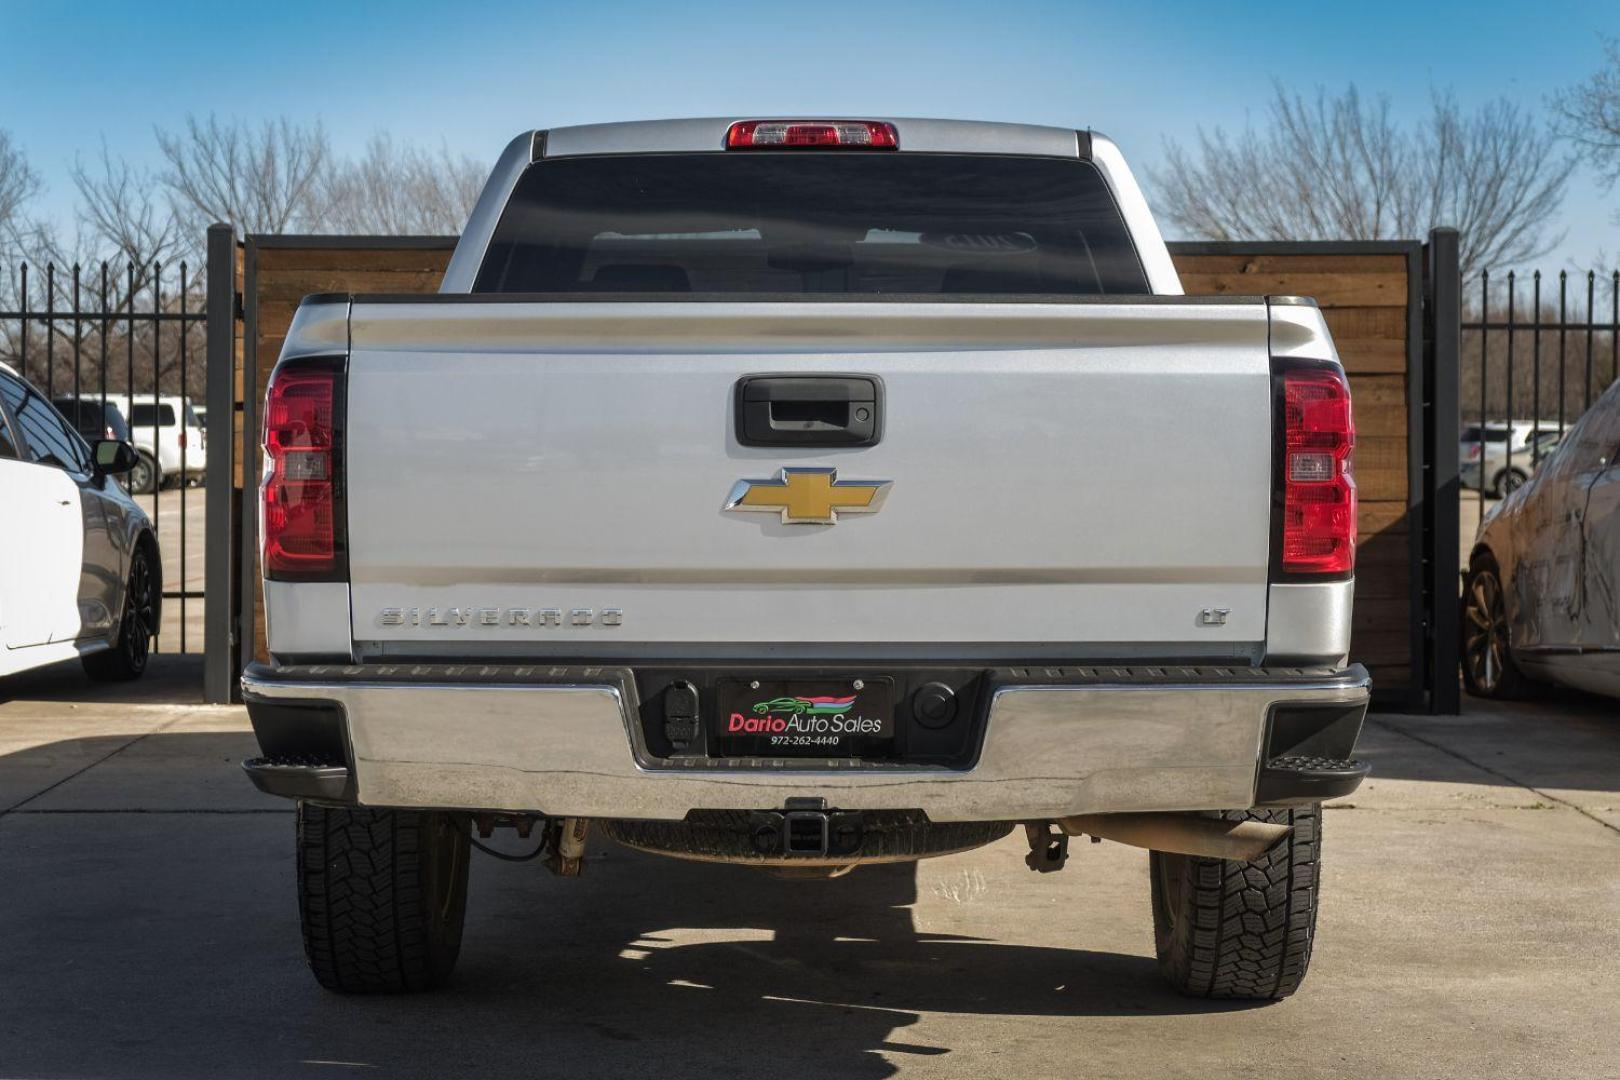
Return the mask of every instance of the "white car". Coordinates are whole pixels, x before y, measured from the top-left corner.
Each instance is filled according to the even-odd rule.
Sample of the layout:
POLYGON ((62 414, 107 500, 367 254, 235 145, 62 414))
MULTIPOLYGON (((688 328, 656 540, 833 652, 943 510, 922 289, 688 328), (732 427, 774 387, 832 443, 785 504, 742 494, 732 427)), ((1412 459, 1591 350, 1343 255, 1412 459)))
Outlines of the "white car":
POLYGON ((1468 488, 1480 491, 1483 477, 1484 491, 1495 498, 1505 497, 1528 479, 1542 461, 1549 457, 1562 436, 1556 421, 1511 421, 1465 426, 1460 437, 1461 483, 1468 488))
POLYGON ((206 432, 189 399, 178 395, 137 394, 132 398, 128 395, 109 395, 109 400, 118 405, 129 422, 131 439, 141 459, 130 473, 130 488, 137 493, 150 493, 165 485, 184 483, 204 476, 206 469, 206 432))
POLYGON ((161 567, 158 545, 149 519, 113 476, 133 469, 139 455, 129 443, 103 439, 88 445, 48 400, 7 365, 0 363, 0 677, 78 656, 94 680, 133 680, 145 670, 150 642, 158 632, 161 602, 161 567))

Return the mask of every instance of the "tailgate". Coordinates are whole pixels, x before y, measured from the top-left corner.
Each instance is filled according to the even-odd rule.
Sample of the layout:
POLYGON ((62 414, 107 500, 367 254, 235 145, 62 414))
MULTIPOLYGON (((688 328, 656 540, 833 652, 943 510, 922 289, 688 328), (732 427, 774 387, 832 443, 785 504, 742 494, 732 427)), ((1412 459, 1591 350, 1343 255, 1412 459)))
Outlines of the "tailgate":
POLYGON ((1117 657, 1174 643, 1234 654, 1265 637, 1272 434, 1266 309, 1263 300, 1187 299, 1084 303, 523 302, 443 298, 430 301, 355 301, 351 314, 347 470, 354 639, 477 653, 614 650, 627 644, 1108 646, 1117 657), (862 448, 741 446, 733 390, 743 376, 828 374, 876 376, 883 390, 881 442, 862 448), (782 523, 778 514, 726 510, 738 481, 771 481, 784 468, 834 468, 839 482, 889 482, 877 513, 844 513, 836 525, 782 523), (1205 625, 1201 611, 1227 609, 1224 625, 1205 625))

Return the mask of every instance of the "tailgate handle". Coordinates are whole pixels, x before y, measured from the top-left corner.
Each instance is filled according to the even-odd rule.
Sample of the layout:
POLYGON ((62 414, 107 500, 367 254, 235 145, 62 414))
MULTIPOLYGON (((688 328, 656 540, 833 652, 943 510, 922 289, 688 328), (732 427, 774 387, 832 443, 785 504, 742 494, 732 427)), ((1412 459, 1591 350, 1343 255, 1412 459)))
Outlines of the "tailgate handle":
POLYGON ((750 375, 739 380, 735 388, 735 421, 738 442, 746 446, 832 446, 855 447, 875 445, 881 436, 882 382, 874 375, 750 375))

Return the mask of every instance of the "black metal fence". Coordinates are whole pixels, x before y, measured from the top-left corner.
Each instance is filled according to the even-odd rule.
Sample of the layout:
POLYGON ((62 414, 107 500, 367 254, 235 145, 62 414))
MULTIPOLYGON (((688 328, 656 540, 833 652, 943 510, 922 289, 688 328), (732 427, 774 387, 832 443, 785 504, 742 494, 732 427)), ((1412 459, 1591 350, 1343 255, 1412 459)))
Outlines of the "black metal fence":
MULTIPOLYGON (((176 264, 99 262, 90 266, 14 263, 0 270, 0 357, 52 401, 74 399, 118 406, 130 428, 130 440, 150 455, 154 490, 137 496, 157 530, 163 563, 165 638, 181 652, 202 650, 202 634, 188 627, 188 615, 200 615, 204 592, 192 586, 202 573, 202 546, 194 543, 200 521, 189 505, 198 497, 188 489, 206 457, 206 434, 198 446, 188 432, 188 410, 206 394, 204 276, 184 259, 176 264), (184 397, 183 408, 170 410, 174 424, 164 425, 161 396, 184 397), (178 432, 165 437, 166 426, 178 426, 178 432), (166 443, 179 453, 163 453, 166 443)), ((165 644, 154 639, 154 651, 165 644)))
POLYGON ((1462 481, 1483 505, 1487 499, 1500 497, 1529 477, 1583 412, 1620 374, 1620 271, 1546 274, 1536 269, 1528 273, 1484 271, 1465 285, 1461 349, 1462 481))

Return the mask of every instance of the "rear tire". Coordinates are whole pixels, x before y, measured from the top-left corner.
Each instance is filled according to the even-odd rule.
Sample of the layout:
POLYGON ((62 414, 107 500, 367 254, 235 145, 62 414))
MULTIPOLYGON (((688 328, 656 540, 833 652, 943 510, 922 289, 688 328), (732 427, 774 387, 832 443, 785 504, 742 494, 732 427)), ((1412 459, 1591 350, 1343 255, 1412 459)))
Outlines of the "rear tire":
POLYGON ((1528 480, 1528 476, 1521 470, 1515 467, 1504 470, 1496 476, 1493 483, 1494 487, 1492 494, 1498 498, 1505 498, 1528 480))
POLYGON ((469 833, 466 819, 442 812, 332 808, 300 802, 297 811, 297 871, 300 913, 306 957, 318 982, 329 990, 358 993, 414 992, 436 988, 447 981, 455 965, 461 943, 468 887, 469 833))
POLYGON ((1488 552, 1482 552, 1472 560, 1462 599, 1461 628, 1462 653, 1461 662, 1464 684, 1469 693, 1478 697, 1500 700, 1523 699, 1531 694, 1533 686, 1518 669, 1512 657, 1510 633, 1498 563, 1488 552))
POLYGON ((83 656, 81 662, 85 673, 95 682, 113 682, 132 681, 143 674, 147 666, 151 641, 157 625, 159 590, 147 548, 138 543, 132 554, 129 577, 126 582, 123 612, 116 642, 106 650, 83 656))
POLYGON ((1157 957, 1162 974, 1177 991, 1188 996, 1226 999, 1279 1000, 1295 992, 1308 972, 1318 907, 1321 814, 1319 803, 1307 807, 1227 812, 1217 815, 1228 820, 1250 820, 1293 825, 1293 833, 1267 855, 1251 863, 1151 851, 1149 859, 1157 957))

